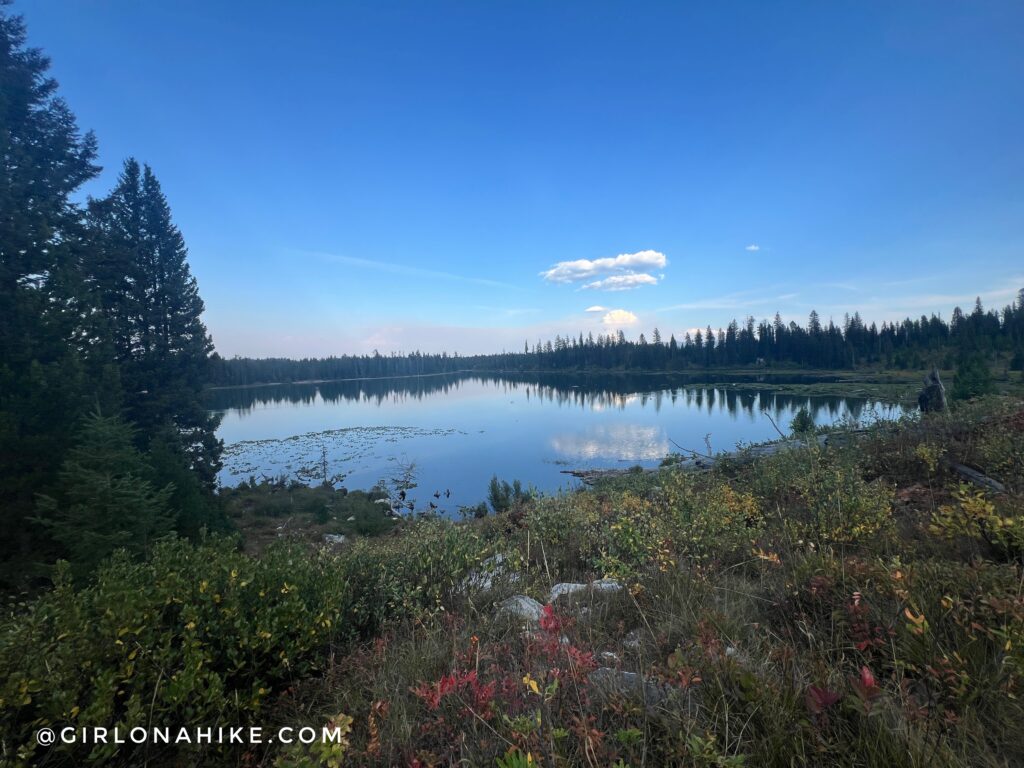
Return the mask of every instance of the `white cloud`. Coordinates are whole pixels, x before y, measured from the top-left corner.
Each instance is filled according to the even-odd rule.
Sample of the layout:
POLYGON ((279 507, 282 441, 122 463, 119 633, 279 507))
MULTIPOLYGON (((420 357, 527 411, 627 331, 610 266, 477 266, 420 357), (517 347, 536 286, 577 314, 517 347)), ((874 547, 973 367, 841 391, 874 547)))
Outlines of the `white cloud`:
POLYGON ((630 273, 622 275, 615 275, 583 285, 581 289, 590 289, 610 291, 617 291, 630 290, 645 285, 656 285, 659 279, 647 273, 630 273))
POLYGON ((622 309, 615 309, 609 311, 602 319, 602 324, 613 326, 631 325, 638 322, 638 317, 632 312, 622 309))
POLYGON ((589 313, 594 312, 606 312, 607 308, 599 305, 595 305, 588 308, 584 311, 589 313))
POLYGON ((639 252, 592 260, 586 259, 559 262, 550 269, 539 273, 546 281, 557 283, 569 283, 613 273, 633 274, 636 270, 662 269, 668 264, 664 254, 653 250, 644 250, 639 252))
POLYGON ((762 248, 757 244, 751 244, 747 246, 746 245, 745 250, 749 252, 757 252, 762 248))

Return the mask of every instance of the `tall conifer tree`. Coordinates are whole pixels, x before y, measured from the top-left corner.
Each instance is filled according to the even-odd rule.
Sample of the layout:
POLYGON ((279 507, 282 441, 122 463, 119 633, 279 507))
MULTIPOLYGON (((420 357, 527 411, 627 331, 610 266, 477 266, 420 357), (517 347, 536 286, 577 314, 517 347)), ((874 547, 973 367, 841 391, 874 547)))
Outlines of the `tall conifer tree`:
MULTIPOLYGON (((39 50, 27 47, 22 18, 6 13, 7 0, 0 0, 0 529, 0 562, 21 558, 38 545, 23 522, 33 509, 35 494, 50 483, 66 452, 66 433, 89 403, 77 319, 84 310, 79 303, 76 263, 81 258, 80 213, 69 196, 96 173, 94 137, 80 134, 70 111, 56 93, 57 83, 48 76, 49 61, 39 50)), ((9 581, 12 574, 0 574, 0 581, 9 581)))
POLYGON ((170 207, 152 170, 129 158, 110 196, 90 203, 90 216, 101 253, 93 281, 108 310, 108 323, 114 337, 125 393, 125 413, 138 427, 143 448, 159 434, 165 449, 168 441, 177 443, 183 458, 205 486, 212 489, 220 462, 221 444, 214 435, 217 422, 203 404, 202 391, 208 375, 213 343, 201 318, 204 307, 188 263, 184 239, 172 220, 170 207))

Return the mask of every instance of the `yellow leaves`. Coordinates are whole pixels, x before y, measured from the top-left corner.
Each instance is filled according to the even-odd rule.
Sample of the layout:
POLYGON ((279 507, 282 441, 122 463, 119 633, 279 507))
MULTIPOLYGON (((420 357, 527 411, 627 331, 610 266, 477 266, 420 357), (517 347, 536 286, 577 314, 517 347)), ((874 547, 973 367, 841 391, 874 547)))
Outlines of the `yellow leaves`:
POLYGON ((527 688, 529 690, 533 693, 539 695, 540 691, 539 686, 536 680, 528 673, 522 678, 522 681, 527 688))
POLYGON ((281 594, 288 594, 294 590, 294 585, 289 585, 286 581, 280 590, 281 594))
POLYGON ((206 580, 202 580, 199 586, 199 590, 201 594, 205 594, 209 586, 209 582, 206 580))
POLYGON ((752 553, 759 559, 780 566, 781 562, 779 555, 774 552, 766 551, 756 546, 752 549, 752 553))
POLYGON ((918 635, 922 635, 928 630, 928 623, 923 613, 919 614, 914 613, 909 606, 904 611, 904 615, 910 623, 907 627, 912 634, 918 635))
POLYGON ((930 474, 934 474, 938 467, 939 460, 945 452, 945 449, 940 446, 933 445, 926 443, 921 443, 915 447, 914 453, 927 467, 930 474))

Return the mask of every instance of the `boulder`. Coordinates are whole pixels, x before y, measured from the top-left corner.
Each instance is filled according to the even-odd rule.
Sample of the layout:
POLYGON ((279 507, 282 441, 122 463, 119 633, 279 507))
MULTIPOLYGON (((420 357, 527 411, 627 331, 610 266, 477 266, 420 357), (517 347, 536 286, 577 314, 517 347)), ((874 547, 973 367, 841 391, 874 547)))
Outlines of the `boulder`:
POLYGON ((591 589, 595 592, 602 592, 607 593, 620 591, 623 585, 614 579, 604 578, 590 583, 591 589))
POLYGON ((588 585, 581 583, 557 583, 552 588, 549 597, 549 602, 554 603, 560 597, 564 595, 570 595, 588 590, 588 585))
POLYGON ((503 578, 512 583, 518 582, 521 576, 517 573, 510 572, 506 562, 506 557, 501 553, 497 553, 482 562, 479 567, 471 571, 464 580, 462 586, 467 590, 487 591, 492 589, 495 578, 503 578))
POLYGON ((607 695, 617 695, 640 700, 648 707, 652 707, 662 702, 669 694, 668 686, 657 681, 646 679, 638 673, 620 670, 608 667, 600 667, 592 672, 589 677, 591 684, 601 693, 607 695))
POLYGON ((339 545, 345 543, 346 539, 345 535, 339 534, 324 534, 323 539, 326 544, 333 546, 339 545))
POLYGON ((506 617, 531 624, 538 624, 543 614, 543 605, 536 600, 525 595, 514 595, 497 605, 497 616, 506 617))
POLYGON ((588 584, 578 583, 559 583, 554 585, 551 590, 549 597, 549 602, 553 603, 560 597, 567 595, 577 595, 584 592, 599 593, 613 593, 622 589, 622 585, 617 581, 613 579, 602 579, 593 581, 588 584))

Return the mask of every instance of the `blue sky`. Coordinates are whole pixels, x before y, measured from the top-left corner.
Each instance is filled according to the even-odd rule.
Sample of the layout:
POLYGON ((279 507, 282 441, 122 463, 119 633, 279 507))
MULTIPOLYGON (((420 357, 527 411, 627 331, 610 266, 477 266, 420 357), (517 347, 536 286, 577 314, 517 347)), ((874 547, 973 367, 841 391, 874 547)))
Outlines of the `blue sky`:
POLYGON ((802 323, 813 307, 826 319, 859 309, 867 320, 891 320, 982 301, 1002 307, 1024 283, 1024 6, 1021 2, 716 2, 710 3, 374 2, 139 2, 135 0, 20 0, 32 43, 49 53, 62 92, 84 128, 96 130, 105 172, 87 191, 102 195, 129 154, 153 166, 169 198, 207 307, 206 321, 222 354, 305 356, 373 350, 490 351, 579 331, 673 332, 776 312, 802 323))

